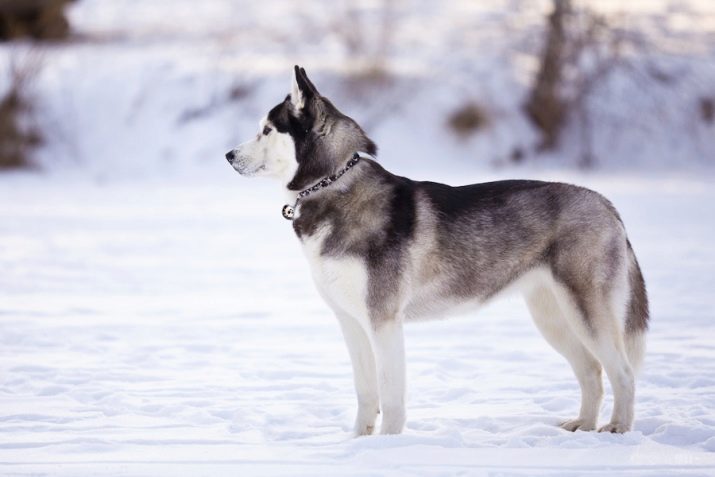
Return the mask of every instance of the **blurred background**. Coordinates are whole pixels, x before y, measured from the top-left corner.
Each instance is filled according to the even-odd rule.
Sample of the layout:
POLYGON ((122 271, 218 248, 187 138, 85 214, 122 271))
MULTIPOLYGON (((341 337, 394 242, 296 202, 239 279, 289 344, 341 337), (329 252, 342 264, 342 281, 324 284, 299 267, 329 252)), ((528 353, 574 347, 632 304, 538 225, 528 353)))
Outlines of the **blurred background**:
POLYGON ((303 65, 323 94, 359 122, 380 146, 382 163, 404 174, 447 167, 457 170, 517 167, 628 171, 698 170, 715 166, 715 3, 709 0, 489 0, 485 1, 371 0, 316 1, 142 0, 0 0, 0 170, 28 169, 50 174, 71 172, 103 179, 227 173, 222 153, 256 133, 258 119, 287 94, 292 64, 303 65))

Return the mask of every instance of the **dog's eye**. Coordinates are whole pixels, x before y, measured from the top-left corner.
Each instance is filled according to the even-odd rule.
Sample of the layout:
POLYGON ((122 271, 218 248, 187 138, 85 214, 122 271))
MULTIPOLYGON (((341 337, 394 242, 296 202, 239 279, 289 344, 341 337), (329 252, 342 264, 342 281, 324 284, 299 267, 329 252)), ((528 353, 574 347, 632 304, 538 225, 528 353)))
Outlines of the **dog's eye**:
POLYGON ((262 132, 264 136, 265 135, 267 135, 273 130, 270 127, 266 126, 265 126, 262 132))

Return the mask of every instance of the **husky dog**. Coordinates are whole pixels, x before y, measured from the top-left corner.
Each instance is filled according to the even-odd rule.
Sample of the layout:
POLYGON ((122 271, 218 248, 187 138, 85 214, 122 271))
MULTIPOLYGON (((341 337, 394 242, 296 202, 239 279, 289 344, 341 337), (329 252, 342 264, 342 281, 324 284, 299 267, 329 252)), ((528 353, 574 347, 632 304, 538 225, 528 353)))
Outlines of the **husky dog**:
POLYGON ((612 419, 599 431, 623 433, 631 429, 634 417, 635 371, 643 359, 649 314, 644 279, 618 213, 607 199, 592 190, 561 183, 512 180, 453 187, 439 183, 416 181, 387 172, 374 158, 378 149, 356 122, 342 113, 316 89, 302 68, 295 66, 291 93, 260 121, 258 136, 225 154, 228 161, 242 176, 274 176, 284 185, 290 201, 283 210, 307 256, 317 288, 338 319, 351 357, 358 404, 355 435, 372 434, 378 414, 382 412, 381 434, 400 434, 405 424, 405 365, 403 323, 442 315, 463 304, 482 304, 510 288, 522 291, 534 321, 546 340, 569 361, 581 387, 581 409, 577 418, 561 423, 563 430, 595 430, 603 395, 602 368, 606 373, 615 393, 612 419))

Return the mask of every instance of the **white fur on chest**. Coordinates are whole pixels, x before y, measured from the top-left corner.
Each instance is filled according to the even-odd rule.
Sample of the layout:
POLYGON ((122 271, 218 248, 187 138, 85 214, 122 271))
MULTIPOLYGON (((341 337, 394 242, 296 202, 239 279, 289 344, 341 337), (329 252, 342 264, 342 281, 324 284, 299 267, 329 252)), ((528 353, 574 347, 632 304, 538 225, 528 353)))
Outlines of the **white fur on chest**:
POLYGON ((304 253, 308 261, 315 284, 322 297, 337 314, 347 314, 365 324, 369 322, 369 313, 367 307, 368 274, 364 262, 358 258, 350 256, 332 257, 322 255, 323 243, 330 233, 330 226, 324 225, 319 228, 317 232, 310 236, 301 238, 304 253))

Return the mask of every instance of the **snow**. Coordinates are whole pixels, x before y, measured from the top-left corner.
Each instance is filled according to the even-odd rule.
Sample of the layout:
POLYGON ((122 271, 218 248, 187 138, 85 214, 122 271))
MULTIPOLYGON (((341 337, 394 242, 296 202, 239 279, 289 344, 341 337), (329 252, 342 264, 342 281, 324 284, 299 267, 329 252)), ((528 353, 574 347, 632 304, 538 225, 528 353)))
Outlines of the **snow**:
MULTIPOLYGON (((0 176, 0 430, 0 475, 474 475, 593 475, 698 476, 715 474, 715 377, 712 264, 715 260, 712 177, 548 174, 551 178, 580 183, 605 193, 620 208, 649 285, 653 314, 646 365, 639 382, 634 431, 621 435, 561 431, 556 424, 578 412, 578 386, 567 365, 538 335, 520 298, 505 300, 473 315, 407 326, 408 382, 408 424, 402 436, 350 437, 355 406, 349 360, 336 322, 312 286, 308 269, 290 226, 278 213, 284 198, 274 183, 243 179, 222 163, 225 174, 211 181, 157 180, 105 184, 69 177, 62 181, 27 175, 0 176)), ((432 177, 457 184, 502 176, 441 173, 432 177)), ((608 388, 600 419, 607 420, 612 398, 608 388)))

